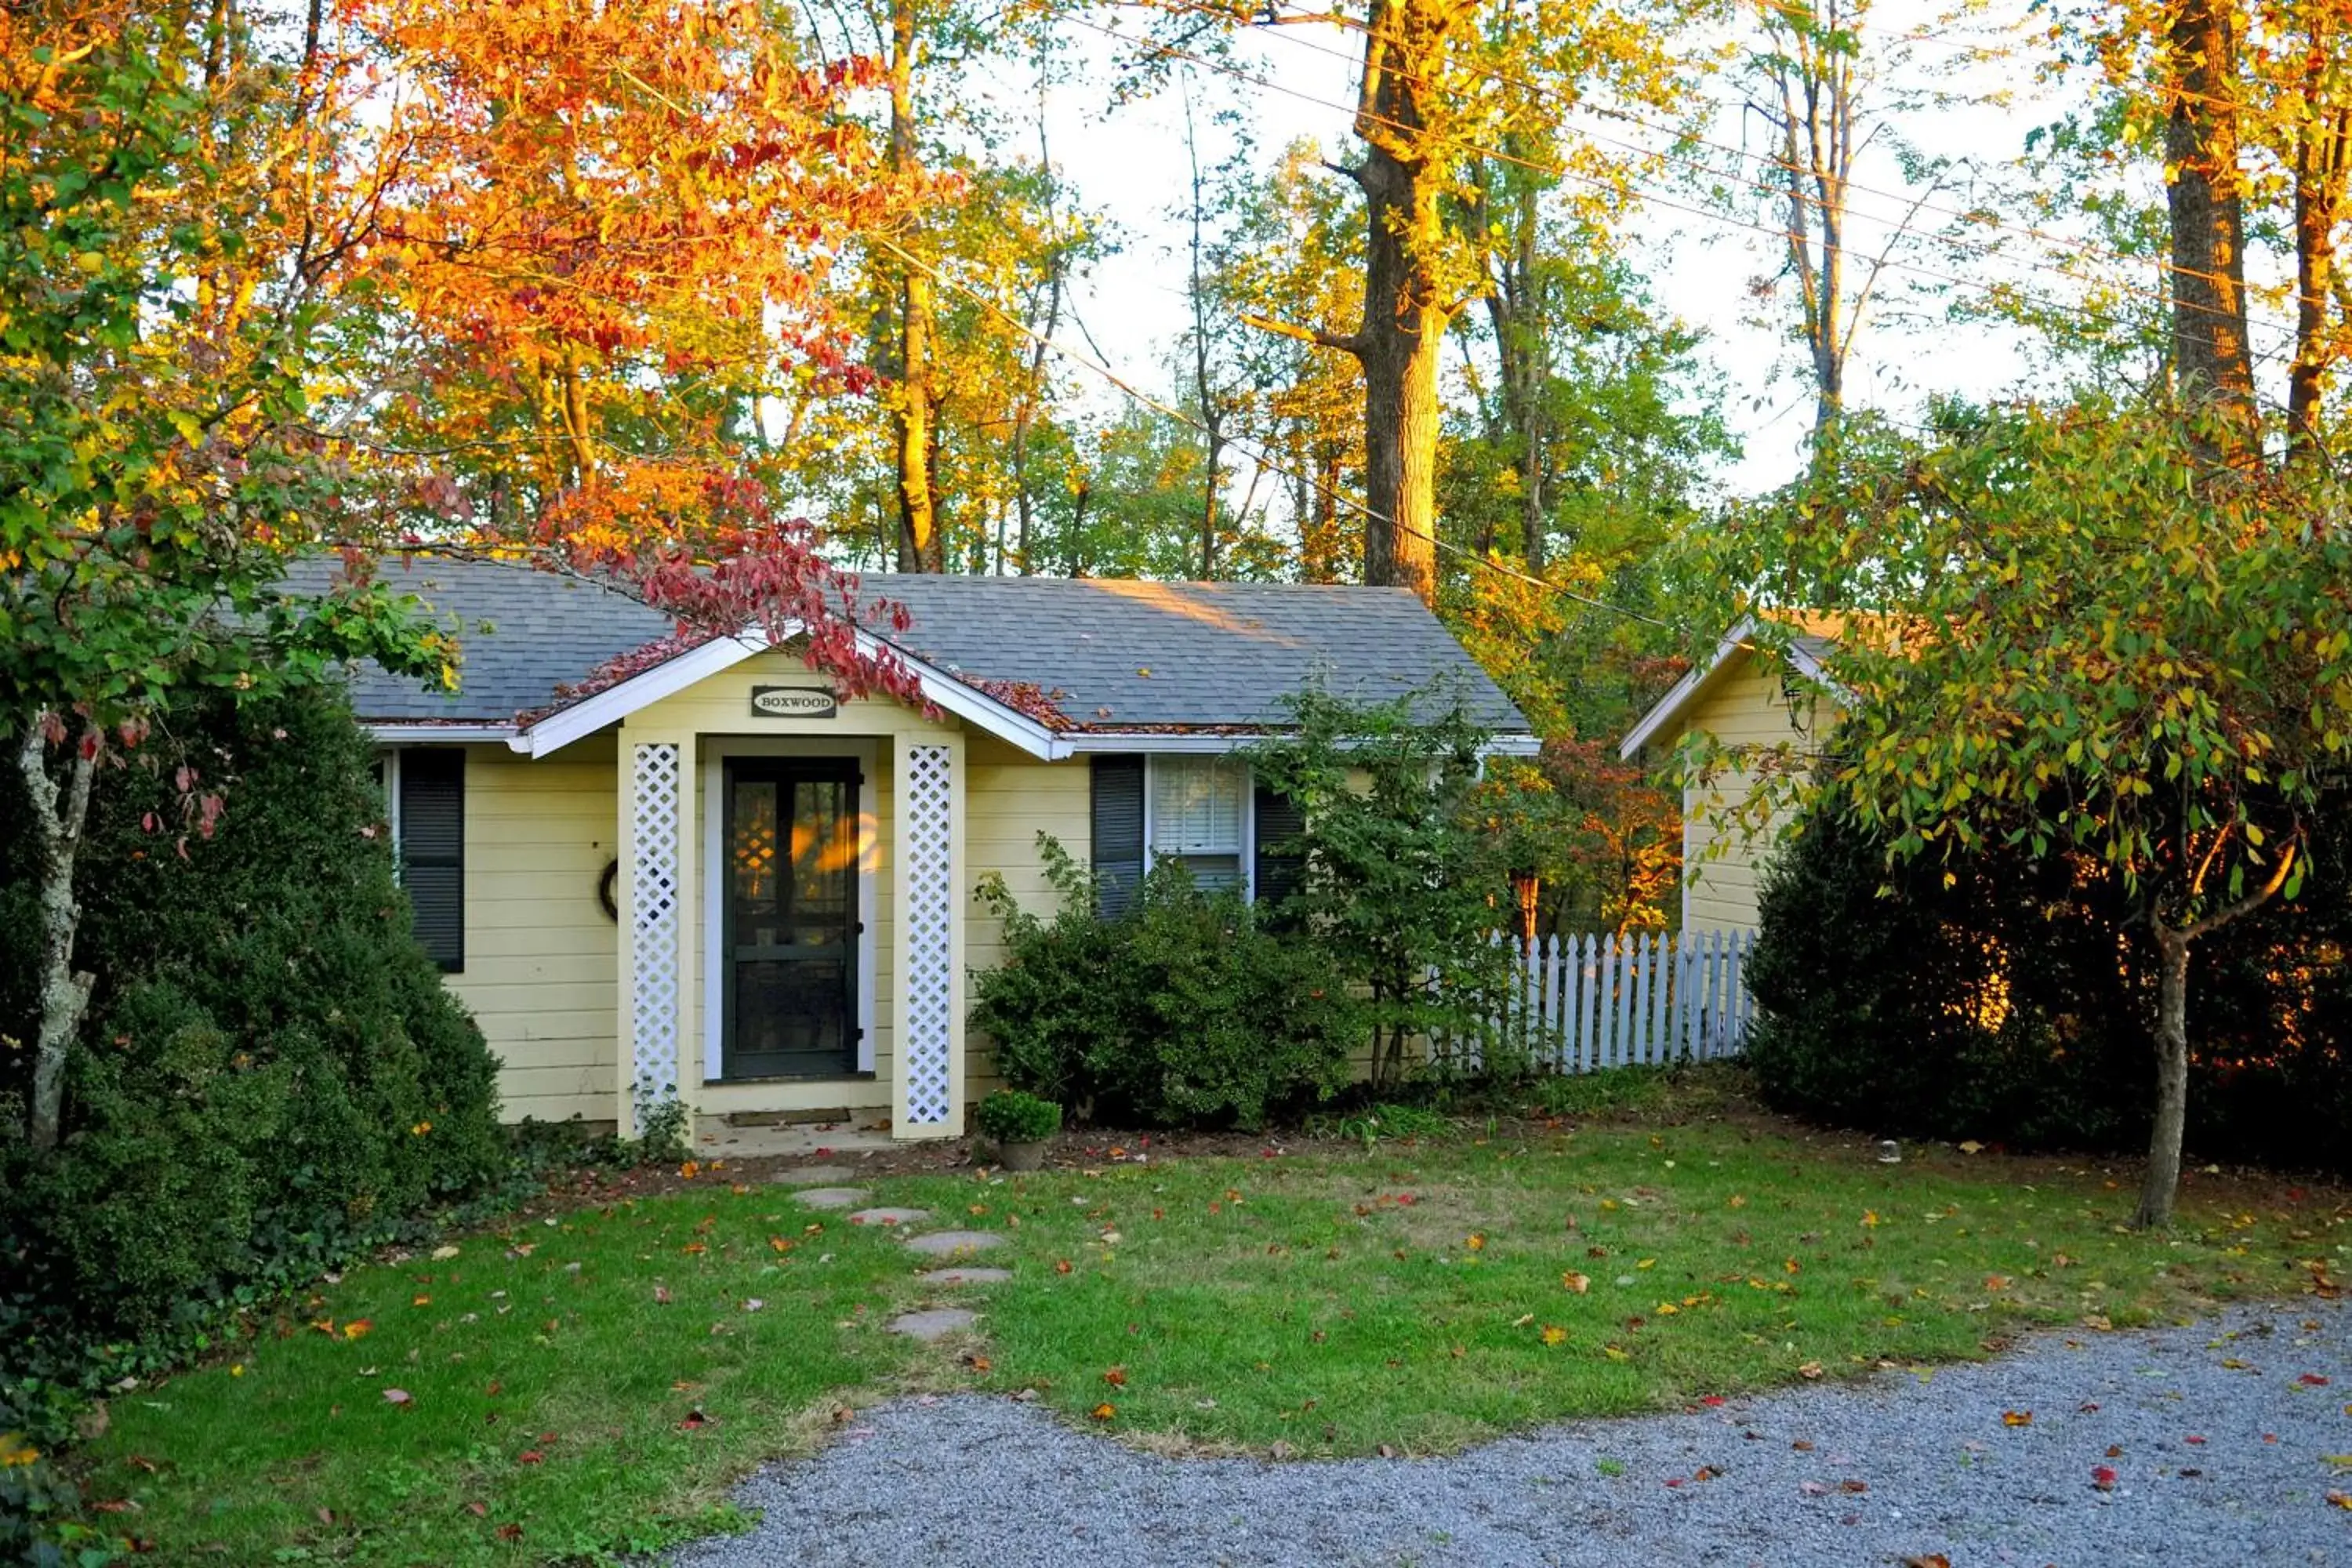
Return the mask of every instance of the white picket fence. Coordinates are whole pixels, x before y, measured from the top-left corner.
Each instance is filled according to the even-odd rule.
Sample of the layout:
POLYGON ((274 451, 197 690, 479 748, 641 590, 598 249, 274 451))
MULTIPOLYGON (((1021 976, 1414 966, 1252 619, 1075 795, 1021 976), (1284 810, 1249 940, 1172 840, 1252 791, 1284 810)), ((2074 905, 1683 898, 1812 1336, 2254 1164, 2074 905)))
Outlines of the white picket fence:
MULTIPOLYGON (((1550 1070, 1577 1074, 1625 1066, 1708 1060, 1738 1054, 1754 1012, 1743 969, 1754 942, 1751 932, 1642 932, 1549 936, 1528 945, 1515 942, 1509 985, 1489 1021, 1490 1039, 1550 1070)), ((1451 1047, 1480 1054, 1478 1042, 1462 1041, 1451 1047)))

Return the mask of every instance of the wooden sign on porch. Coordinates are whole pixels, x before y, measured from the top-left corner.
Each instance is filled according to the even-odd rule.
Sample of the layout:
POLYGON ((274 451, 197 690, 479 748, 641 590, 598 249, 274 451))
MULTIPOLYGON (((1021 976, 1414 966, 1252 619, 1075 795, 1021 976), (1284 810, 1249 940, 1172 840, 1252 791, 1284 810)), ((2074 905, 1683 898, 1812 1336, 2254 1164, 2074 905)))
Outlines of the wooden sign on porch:
POLYGON ((798 687, 753 687, 751 695, 751 710, 756 716, 805 719, 834 719, 839 714, 835 694, 826 690, 798 687))

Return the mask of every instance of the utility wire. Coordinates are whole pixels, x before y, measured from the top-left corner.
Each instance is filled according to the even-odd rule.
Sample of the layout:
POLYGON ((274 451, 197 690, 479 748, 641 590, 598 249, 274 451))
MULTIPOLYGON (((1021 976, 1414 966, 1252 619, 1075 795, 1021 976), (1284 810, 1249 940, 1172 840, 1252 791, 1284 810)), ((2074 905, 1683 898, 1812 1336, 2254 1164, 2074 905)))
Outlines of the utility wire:
MULTIPOLYGON (((2207 270, 2184 267, 2161 258, 2137 256, 2035 227, 1940 205, 1925 197, 1890 191, 1848 179, 1842 182, 1845 191, 1874 196, 1985 229, 2028 238, 2055 250, 2074 251, 2092 258, 2134 267, 2151 266, 2163 274, 2218 284, 2236 281, 2207 270)), ((1785 174, 1802 177, 1814 172, 1801 165, 1654 121, 1623 109, 1562 100, 1559 90, 1497 68, 1474 68, 1470 74, 1496 83, 1517 87, 1556 109, 1577 110, 1674 137, 1677 142, 1748 158, 1785 174)), ((1723 172, 1703 162, 1590 131, 1594 140, 1746 185, 1777 200, 1795 199, 1802 205, 1827 211, 1828 202, 1798 187, 1762 184, 1723 172)), ((1931 236, 1871 212, 1846 205, 1845 215, 1921 237, 1992 256, 2007 255, 1999 246, 1950 235, 1931 236)), ((1277 26, 1265 29, 1314 52, 1350 64, 1361 64, 1359 56, 1310 38, 1295 27, 1277 26)), ((1374 38, 1376 30, 1352 17, 1318 16, 1315 18, 1374 38)), ((2085 281, 2061 263, 2027 260, 2026 264, 2079 281, 2085 281)), ((2294 329, 2284 323, 2256 320, 2249 325, 2293 336, 2294 329)), ((1716 100, 1720 108, 1743 107, 1716 100)))
MULTIPOLYGON (((1409 126, 1359 106, 1341 104, 1205 56, 1073 17, 1074 24, 1163 58, 1183 59, 1249 85, 1390 129, 1447 142, 1465 152, 1556 179, 1577 180, 1611 194, 1630 194, 1651 205, 1760 234, 1786 243, 1787 229, 1670 199, 1628 177, 1622 184, 1555 163, 1537 161, 1426 127, 1409 126)), ((2005 287, 1887 255, 1874 265, 1913 274, 1993 298, 2005 287)), ((2018 289, 2012 291, 2028 301, 2056 310, 2069 310, 2109 326, 2121 326, 2112 316, 2018 289)), ((1848 213, 1901 234, 1934 240, 1937 237, 1869 213, 1848 213)), ((2117 284, 2117 290, 2171 308, 2177 303, 2161 291, 2117 284)), ((2253 362, 2284 361, 2292 355, 2284 349, 2249 353, 2253 362)), ((1787 199, 1789 191, 1751 182, 1740 182, 1778 199, 1787 199)), ((1650 149, 1635 148, 1644 155, 1665 157, 1650 149)), ((2063 272, 2049 263, 2028 263, 2063 272)), ((1801 198, 1820 205, 1818 198, 1801 198)))

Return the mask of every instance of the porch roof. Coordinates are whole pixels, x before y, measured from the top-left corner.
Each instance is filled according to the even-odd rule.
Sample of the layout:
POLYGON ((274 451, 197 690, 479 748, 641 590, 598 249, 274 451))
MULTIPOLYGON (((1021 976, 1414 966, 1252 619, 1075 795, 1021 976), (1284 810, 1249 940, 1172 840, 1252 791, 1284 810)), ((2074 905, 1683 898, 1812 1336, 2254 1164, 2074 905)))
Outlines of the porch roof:
MULTIPOLYGON (((1154 737, 1211 746, 1281 726, 1287 699, 1318 679, 1333 693, 1358 702, 1390 700, 1442 684, 1505 750, 1528 749, 1529 724, 1433 616, 1406 590, 1348 586, 880 574, 860 578, 859 602, 891 601, 909 612, 909 627, 875 626, 870 638, 907 658, 940 705, 1042 752, 1039 737, 1056 737, 1055 755, 1134 736, 1140 750, 1154 737)), ((586 699, 567 694, 607 662, 669 635, 671 620, 621 594, 519 564, 425 558, 385 564, 382 580, 421 599, 458 637, 464 653, 458 691, 431 693, 368 664, 354 671, 352 690, 360 719, 379 731, 440 730, 471 738, 514 735, 520 750, 531 731, 572 731, 594 714, 599 723, 768 646, 757 636, 705 645, 586 699)))

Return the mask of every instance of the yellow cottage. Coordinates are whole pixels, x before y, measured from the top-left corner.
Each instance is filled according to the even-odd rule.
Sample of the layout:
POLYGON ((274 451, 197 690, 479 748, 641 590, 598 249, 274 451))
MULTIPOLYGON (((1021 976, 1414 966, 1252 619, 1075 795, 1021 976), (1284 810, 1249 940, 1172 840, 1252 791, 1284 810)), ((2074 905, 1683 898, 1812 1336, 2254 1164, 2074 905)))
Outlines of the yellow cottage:
POLYGON ((929 711, 886 699, 843 700, 789 640, 723 637, 648 664, 643 652, 673 631, 667 618, 618 594, 519 565, 423 560, 383 569, 458 633, 466 652, 459 690, 430 693, 362 666, 351 680, 356 712, 383 749, 394 833, 421 937, 499 1056, 505 1114, 631 1127, 640 1108, 675 1093, 700 1116, 840 1110, 903 1139, 956 1135, 988 1075, 985 1049, 966 1049, 966 975, 999 958, 1002 931, 975 896, 992 872, 1029 908, 1048 903, 1037 837, 1047 833, 1099 869, 1114 899, 1153 857, 1181 856, 1203 880, 1255 887, 1260 797, 1234 752, 1281 725, 1286 698, 1314 682, 1360 702, 1450 684, 1500 752, 1533 752, 1528 723, 1428 611, 1404 590, 1291 584, 868 575, 860 596, 903 605, 911 626, 859 634, 869 650, 887 646, 918 677, 929 711), (635 672, 599 687, 610 667, 635 672))
POLYGON ((1685 932, 1753 932, 1759 925, 1758 899, 1761 868, 1775 841, 1780 820, 1752 833, 1733 819, 1765 765, 1808 764, 1818 753, 1820 742, 1843 715, 1838 689, 1825 669, 1841 626, 1835 617, 1786 613, 1775 616, 1789 632, 1784 651, 1758 644, 1756 617, 1744 618, 1721 639, 1709 658, 1693 668, 1643 716, 1620 744, 1621 758, 1669 760, 1694 732, 1710 737, 1727 754, 1726 763, 1703 777, 1676 763, 1682 795, 1683 840, 1682 928, 1685 932))

